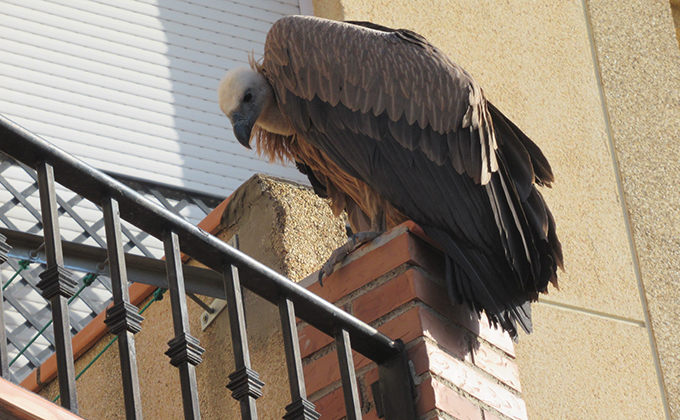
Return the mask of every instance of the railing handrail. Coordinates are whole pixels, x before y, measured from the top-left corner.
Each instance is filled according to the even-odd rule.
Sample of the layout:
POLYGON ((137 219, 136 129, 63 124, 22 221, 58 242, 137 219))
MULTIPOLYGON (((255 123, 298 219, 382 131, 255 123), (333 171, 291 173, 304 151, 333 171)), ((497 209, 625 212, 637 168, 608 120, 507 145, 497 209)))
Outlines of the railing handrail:
POLYGON ((182 252, 217 272, 222 272, 225 266, 232 265, 240 269, 241 285, 277 306, 281 297, 285 297, 295 304, 295 312, 298 317, 331 337, 339 331, 346 330, 350 335, 353 349, 377 363, 381 363, 401 353, 402 345, 278 273, 228 245, 224 242, 152 202, 128 187, 67 153, 0 114, 0 151, 31 167, 35 167, 38 162, 46 162, 53 166, 56 181, 94 203, 98 203, 106 196, 118 201, 121 218, 163 241, 163 232, 170 229, 178 235, 182 252))

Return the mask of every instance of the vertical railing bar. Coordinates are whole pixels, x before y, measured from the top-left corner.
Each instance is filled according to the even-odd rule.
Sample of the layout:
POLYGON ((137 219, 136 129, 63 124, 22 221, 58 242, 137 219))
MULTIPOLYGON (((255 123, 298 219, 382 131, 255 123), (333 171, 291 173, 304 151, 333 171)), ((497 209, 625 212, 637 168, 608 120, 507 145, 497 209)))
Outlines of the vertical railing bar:
POLYGON ((37 166, 39 192, 41 205, 45 243, 45 252, 46 264, 48 267, 58 265, 63 266, 63 255, 58 222, 58 215, 53 167, 45 162, 39 162, 37 166))
MULTIPOLYGON (((7 344, 7 338, 4 311, 4 301, 2 287, 0 287, 0 375, 3 379, 10 380, 11 376, 9 368, 9 358, 7 344)), ((6 237, 0 234, 0 265, 4 264, 8 259, 8 252, 11 248, 6 242, 6 237)), ((0 285, 2 285, 1 281, 0 285)))
POLYGON ((223 271, 225 290, 232 340, 235 363, 235 371, 229 375, 230 382, 227 386, 232 392, 232 397, 240 402, 242 420, 257 420, 256 399, 262 396, 261 388, 265 385, 259 378, 259 374, 251 369, 242 292, 237 268, 226 264, 223 271))
POLYGON ((171 364, 179 369, 185 420, 200 420, 200 415, 195 366, 202 361, 201 354, 205 351, 200 346, 198 340, 190 334, 187 306, 178 235, 170 229, 163 232, 163 237, 168 283, 168 291, 171 298, 171 307, 175 337, 168 342, 169 348, 166 353, 171 359, 171 364))
POLYGON ((315 406, 307 398, 306 389, 304 378, 295 313, 294 305, 292 301, 283 295, 279 301, 279 308, 282 326, 283 339, 288 370, 289 382, 292 402, 286 408, 286 414, 283 418, 287 420, 317 420, 321 415, 315 411, 315 406))
POLYGON ((61 399, 61 405, 77 415, 78 411, 74 366, 67 299, 74 295, 77 284, 72 278, 71 272, 63 267, 63 258, 59 226, 53 167, 46 162, 38 162, 36 166, 38 177, 38 181, 45 245, 45 255, 48 268, 40 274, 42 280, 36 285, 41 289, 43 297, 51 303, 56 358, 61 399))
POLYGON ((360 408, 359 394, 357 385, 349 332, 341 328, 335 335, 336 344, 344 396, 346 410, 347 420, 359 420, 362 418, 360 408))
POLYGON ((415 393, 415 389, 408 360, 402 340, 396 340, 395 342, 401 350, 398 354, 378 364, 379 381, 377 387, 372 387, 373 393, 376 403, 382 407, 385 420, 412 420, 416 418, 415 403, 414 397, 415 393))
POLYGON ((117 201, 109 197, 105 199, 102 207, 104 216, 111 282, 112 286, 113 304, 107 311, 106 323, 111 333, 117 335, 118 341, 126 416, 126 420, 139 420, 143 419, 134 334, 140 331, 143 318, 138 312, 138 308, 130 303, 127 275, 123 247, 119 209, 117 201))

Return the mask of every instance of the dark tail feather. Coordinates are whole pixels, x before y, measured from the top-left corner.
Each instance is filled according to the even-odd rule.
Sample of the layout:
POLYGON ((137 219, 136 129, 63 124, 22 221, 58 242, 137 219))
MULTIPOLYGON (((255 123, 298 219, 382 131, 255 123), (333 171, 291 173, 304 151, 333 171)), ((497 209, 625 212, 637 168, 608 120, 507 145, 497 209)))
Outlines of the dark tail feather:
POLYGON ((497 261, 473 249, 460 247, 451 236, 437 228, 422 226, 425 232, 437 242, 444 250, 447 259, 446 266, 445 279, 451 300, 455 304, 465 303, 473 310, 479 313, 484 310, 492 325, 501 327, 510 334, 513 339, 517 339, 517 325, 527 332, 532 332, 531 312, 529 295, 519 287, 513 278, 508 278, 503 273, 508 272, 507 261, 497 261))
POLYGON ((501 126, 505 126, 513 132, 524 148, 530 157, 535 175, 535 182, 539 185, 544 185, 550 187, 554 179, 551 167, 547 159, 538 146, 511 121, 502 114, 494 105, 487 101, 488 107, 495 125, 501 126))

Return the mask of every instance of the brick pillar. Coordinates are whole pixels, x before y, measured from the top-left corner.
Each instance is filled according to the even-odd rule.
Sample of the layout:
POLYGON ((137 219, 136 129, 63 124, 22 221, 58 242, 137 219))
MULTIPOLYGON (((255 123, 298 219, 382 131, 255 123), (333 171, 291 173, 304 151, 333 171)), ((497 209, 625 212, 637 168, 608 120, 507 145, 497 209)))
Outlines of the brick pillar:
MULTIPOLYGON (((324 288, 315 283, 309 286, 310 290, 340 307, 394 339, 401 338, 405 343, 415 376, 418 419, 527 419, 525 404, 520 395, 521 391, 513 344, 508 335, 490 327, 485 317, 480 319, 465 306, 452 306, 442 277, 444 264, 442 254, 428 243, 418 226, 407 222, 349 256, 342 267, 324 282, 324 288)), ((308 394, 325 420, 343 419, 345 413, 337 357, 332 339, 304 323, 298 326, 308 394)), ((354 352, 354 359, 361 396, 363 419, 378 419, 370 385, 379 379, 375 363, 354 352)))

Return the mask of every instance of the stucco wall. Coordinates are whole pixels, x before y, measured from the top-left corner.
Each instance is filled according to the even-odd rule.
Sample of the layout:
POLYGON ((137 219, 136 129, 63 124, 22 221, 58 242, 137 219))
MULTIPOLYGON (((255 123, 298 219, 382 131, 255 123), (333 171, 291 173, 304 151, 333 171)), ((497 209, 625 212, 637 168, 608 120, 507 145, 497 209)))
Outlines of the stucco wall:
POLYGON ((674 21, 676 33, 676 37, 679 43, 680 41, 680 0, 670 0, 672 14, 674 21))
POLYGON ((678 418, 680 393, 675 391, 680 365, 670 349, 679 347, 670 332, 678 325, 677 269, 678 214, 676 153, 672 145, 678 134, 678 88, 679 54, 668 0, 644 2, 572 1, 505 2, 468 0, 442 1, 398 1, 316 0, 315 15, 336 19, 367 20, 393 27, 405 27, 419 32, 461 64, 481 83, 488 98, 540 145, 552 164, 557 180, 554 188, 543 192, 556 218, 565 254, 565 272, 560 277, 560 291, 552 291, 534 306, 535 334, 521 337, 517 349, 521 378, 530 418, 665 418, 664 383, 669 389, 670 406, 678 418))
POLYGON ((609 135, 615 150, 620 172, 620 184, 624 197, 623 204, 629 215, 631 243, 638 262, 638 275, 647 300, 649 319, 654 341, 658 349, 659 366, 666 387, 670 411, 673 418, 680 418, 680 364, 677 357, 680 340, 677 331, 680 314, 680 203, 680 171, 677 164, 680 159, 680 153, 677 146, 680 135, 680 55, 669 3, 663 0, 640 2, 629 0, 612 3, 600 0, 589 0, 588 5, 605 107, 609 117, 609 135))

